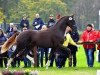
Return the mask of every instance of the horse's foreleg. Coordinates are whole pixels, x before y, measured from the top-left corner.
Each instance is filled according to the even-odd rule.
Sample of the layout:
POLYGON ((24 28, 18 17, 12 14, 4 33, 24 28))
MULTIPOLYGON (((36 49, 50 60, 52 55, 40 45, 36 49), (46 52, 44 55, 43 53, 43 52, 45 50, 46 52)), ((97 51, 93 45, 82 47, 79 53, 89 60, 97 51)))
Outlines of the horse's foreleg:
POLYGON ((47 70, 50 63, 50 60, 48 60, 46 64, 46 68, 47 70))
POLYGON ((14 58, 15 56, 16 58, 16 56, 20 50, 18 49, 17 48, 13 54, 12 54, 10 59, 8 61, 6 70, 7 69, 8 69, 10 65, 14 58))
POLYGON ((26 56, 32 63, 33 65, 34 63, 34 58, 31 57, 27 54, 26 56))
POLYGON ((49 58, 46 64, 46 69, 48 69, 49 64, 50 66, 51 59, 54 55, 54 53, 55 49, 52 49, 50 53, 49 58))
POLYGON ((8 61, 6 70, 7 69, 8 69, 10 65, 13 60, 13 58, 10 58, 8 61))

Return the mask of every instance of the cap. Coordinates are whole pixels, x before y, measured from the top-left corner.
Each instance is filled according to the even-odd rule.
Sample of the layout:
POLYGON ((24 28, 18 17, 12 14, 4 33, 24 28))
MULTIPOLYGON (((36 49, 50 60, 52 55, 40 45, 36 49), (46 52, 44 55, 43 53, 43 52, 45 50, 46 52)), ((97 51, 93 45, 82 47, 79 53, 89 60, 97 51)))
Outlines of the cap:
POLYGON ((51 17, 53 17, 53 14, 50 14, 51 17))
POLYGON ((93 27, 92 24, 89 24, 86 26, 93 27))

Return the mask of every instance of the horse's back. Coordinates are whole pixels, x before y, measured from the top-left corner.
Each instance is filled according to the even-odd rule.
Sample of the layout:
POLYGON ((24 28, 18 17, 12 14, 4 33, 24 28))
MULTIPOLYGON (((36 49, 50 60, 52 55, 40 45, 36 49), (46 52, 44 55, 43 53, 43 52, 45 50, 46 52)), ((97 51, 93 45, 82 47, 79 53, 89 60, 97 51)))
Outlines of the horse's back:
POLYGON ((36 35, 36 31, 28 30, 29 31, 25 31, 19 34, 19 36, 17 38, 17 43, 23 43, 24 44, 29 42, 33 39, 31 38, 35 39, 31 36, 35 36, 36 35))

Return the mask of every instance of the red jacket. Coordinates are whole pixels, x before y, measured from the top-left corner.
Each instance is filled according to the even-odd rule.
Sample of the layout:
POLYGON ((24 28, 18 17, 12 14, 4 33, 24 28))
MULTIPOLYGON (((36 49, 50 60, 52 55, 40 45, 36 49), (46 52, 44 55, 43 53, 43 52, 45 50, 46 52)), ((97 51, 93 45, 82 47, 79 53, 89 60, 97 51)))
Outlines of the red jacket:
MULTIPOLYGON (((100 29, 97 34, 97 39, 100 39, 100 29)), ((97 49, 98 50, 100 50, 100 44, 98 44, 97 49)))
MULTIPOLYGON (((82 35, 81 37, 81 41, 84 42, 90 42, 90 39, 93 43, 94 42, 97 40, 97 34, 95 30, 91 30, 89 33, 87 30, 85 30, 82 35)), ((95 45, 93 44, 83 44, 83 47, 86 49, 90 48, 94 48, 95 45)))

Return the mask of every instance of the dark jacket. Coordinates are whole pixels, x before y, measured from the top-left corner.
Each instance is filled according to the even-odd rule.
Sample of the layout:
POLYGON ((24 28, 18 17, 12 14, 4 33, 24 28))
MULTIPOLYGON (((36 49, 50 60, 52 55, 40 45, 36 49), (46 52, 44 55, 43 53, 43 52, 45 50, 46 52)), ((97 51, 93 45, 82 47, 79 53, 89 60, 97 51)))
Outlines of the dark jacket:
POLYGON ((6 33, 9 33, 13 31, 13 30, 14 29, 9 26, 6 31, 6 33))
POLYGON ((35 30, 40 30, 44 24, 43 20, 40 18, 35 18, 33 22, 34 31, 35 30), (40 27, 35 27, 38 26, 40 27))
POLYGON ((50 19, 48 22, 47 27, 49 28, 55 24, 55 23, 54 19, 50 19))
MULTIPOLYGON (((78 42, 79 40, 79 34, 76 30, 76 32, 69 32, 69 34, 71 35, 71 39, 72 38, 74 42, 78 42)), ((73 45, 70 45, 69 43, 68 47, 71 51, 73 53, 77 51, 77 47, 73 45)))
POLYGON ((29 21, 27 19, 25 20, 22 19, 20 23, 20 26, 21 28, 25 27, 29 28, 29 21), (26 26, 23 25, 26 24, 26 26))
POLYGON ((69 34, 70 34, 72 39, 73 39, 74 42, 78 42, 79 38, 79 33, 77 32, 69 32, 69 34))

